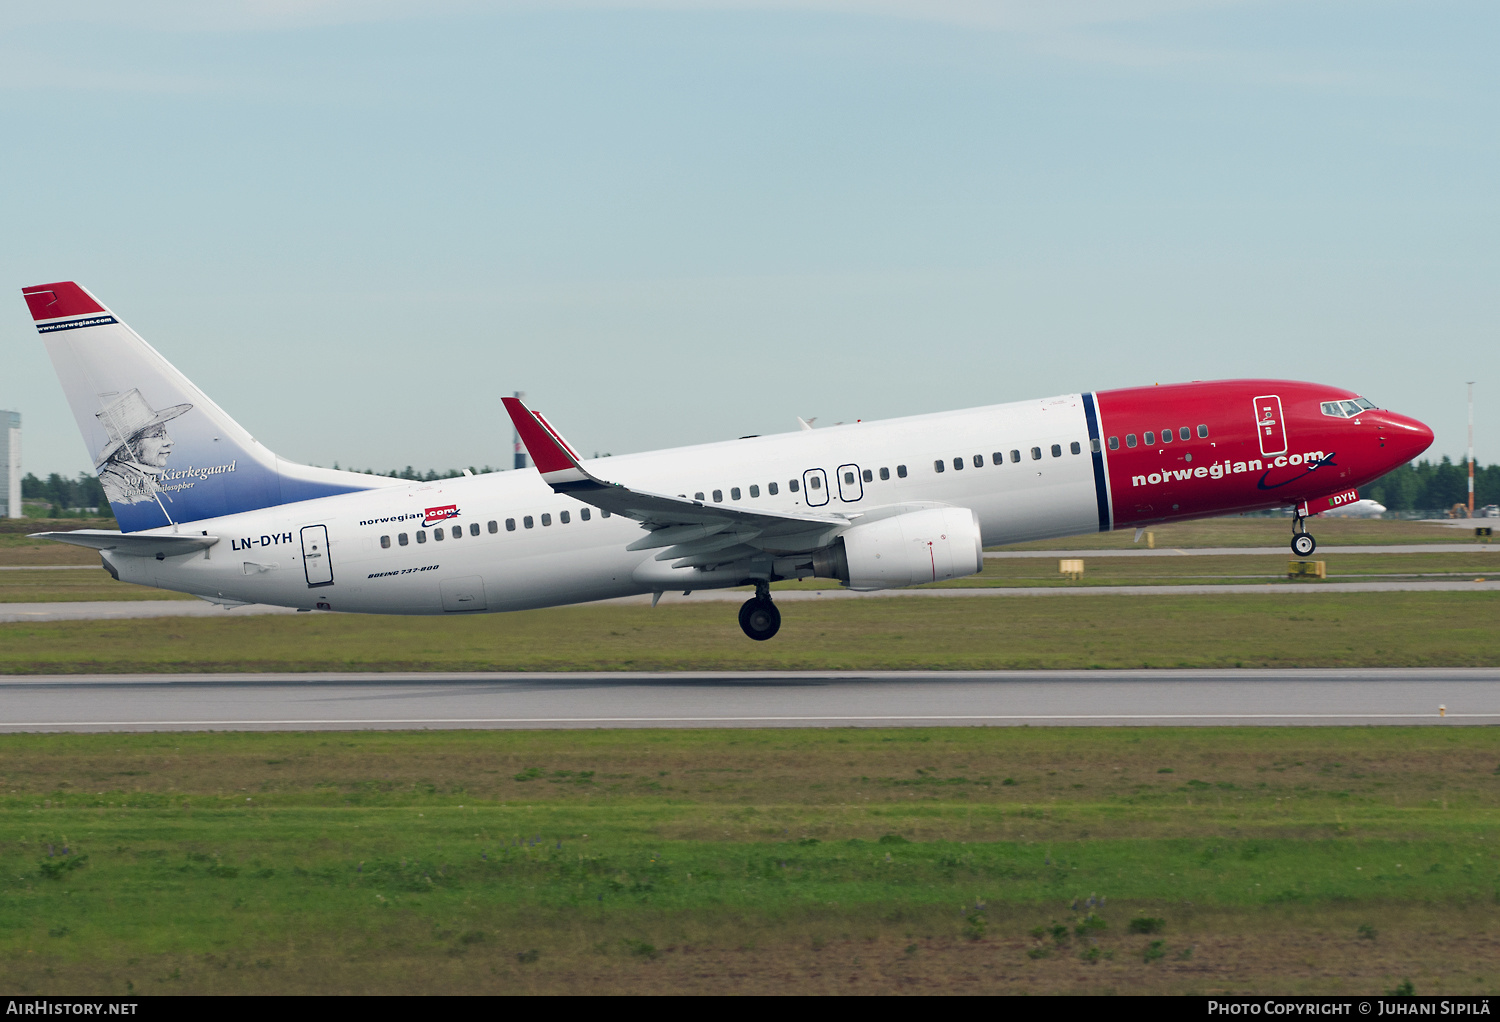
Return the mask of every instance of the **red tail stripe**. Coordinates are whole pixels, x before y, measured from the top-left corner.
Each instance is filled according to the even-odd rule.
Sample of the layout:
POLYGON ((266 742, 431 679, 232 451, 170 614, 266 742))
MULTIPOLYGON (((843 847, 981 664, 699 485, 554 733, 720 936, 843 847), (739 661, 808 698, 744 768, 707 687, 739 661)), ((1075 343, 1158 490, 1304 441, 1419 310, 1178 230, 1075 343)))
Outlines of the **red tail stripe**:
POLYGON ((78 285, 72 282, 59 282, 23 288, 23 295, 35 321, 47 320, 106 311, 78 285))

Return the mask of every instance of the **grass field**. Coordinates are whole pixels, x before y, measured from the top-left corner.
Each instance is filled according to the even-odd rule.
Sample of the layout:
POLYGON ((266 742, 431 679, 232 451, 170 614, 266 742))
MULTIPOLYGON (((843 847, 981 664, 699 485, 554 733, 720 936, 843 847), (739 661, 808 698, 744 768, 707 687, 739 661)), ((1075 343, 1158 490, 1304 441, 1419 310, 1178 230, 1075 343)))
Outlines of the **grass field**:
POLYGON ((0 519, 0 566, 82 564, 99 565, 98 552, 91 549, 45 540, 29 539, 28 533, 51 531, 70 531, 81 528, 117 530, 118 526, 113 519, 0 519))
MULTIPOLYGON (((1225 517, 1149 528, 1157 548, 1180 547, 1287 546, 1291 537, 1291 519, 1225 517)), ((1314 518, 1307 526, 1322 546, 1475 542, 1472 527, 1453 527, 1416 521, 1373 519, 1367 520, 1314 518)), ((1144 537, 1138 545, 1134 541, 1134 529, 1023 544, 1003 549, 1065 549, 1138 548, 1147 544, 1144 537)), ((1490 524, 1490 520, 1473 520, 1474 525, 1490 524)))
POLYGON ((772 642, 752 643, 739 632, 733 604, 594 605, 510 614, 452 618, 312 614, 294 616, 193 618, 0 624, 0 673, 362 670, 648 670, 907 669, 1500 666, 1500 609, 1491 593, 1310 593, 980 598, 894 598, 785 604, 783 629, 772 642))
POLYGON ((147 600, 196 599, 187 594, 116 581, 105 570, 72 569, 66 570, 24 569, 0 571, 0 603, 147 600))
MULTIPOLYGON (((923 588, 1028 587, 1059 587, 1129 585, 1235 584, 1286 579, 1288 555, 1228 555, 1212 556, 1132 558, 1108 557, 1086 558, 1084 577, 1074 582, 1059 575, 1055 560, 1034 558, 987 558, 983 573, 923 588)), ((35 602, 194 599, 186 594, 119 582, 101 570, 8 568, 0 571, 0 603, 35 602)), ((1500 552, 1442 552, 1440 546, 1429 553, 1322 555, 1331 581, 1369 581, 1414 578, 1480 578, 1500 572, 1500 552)), ((776 590, 837 588, 837 583, 819 579, 775 584, 776 590)))
MULTIPOLYGON (((1084 557, 1085 570, 1081 580, 1069 581, 1058 573, 1058 560, 1035 558, 987 558, 982 574, 936 585, 937 587, 1026 586, 1236 584, 1287 579, 1289 554, 1263 555, 1241 554, 1170 557, 1084 557)), ((1437 545, 1432 552, 1376 554, 1315 553, 1314 559, 1325 561, 1328 580, 1347 581, 1435 578, 1475 579, 1500 573, 1500 552, 1445 552, 1437 545)))
POLYGON ((1409 978, 1419 993, 1494 993, 1500 985, 1500 746, 1492 729, 1007 729, 5 736, 0 810, 0 958, 12 992, 809 992, 813 991, 1382 992, 1409 978))

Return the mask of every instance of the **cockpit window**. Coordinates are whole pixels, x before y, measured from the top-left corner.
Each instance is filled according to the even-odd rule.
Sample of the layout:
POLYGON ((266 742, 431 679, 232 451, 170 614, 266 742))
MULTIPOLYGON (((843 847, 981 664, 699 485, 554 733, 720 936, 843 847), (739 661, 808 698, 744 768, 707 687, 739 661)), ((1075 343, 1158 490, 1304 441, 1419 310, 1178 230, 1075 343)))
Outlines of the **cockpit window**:
POLYGON ((1368 410, 1377 408, 1373 403, 1363 398, 1358 398, 1353 400, 1331 401, 1321 403, 1320 407, 1323 414, 1336 417, 1353 418, 1368 410))

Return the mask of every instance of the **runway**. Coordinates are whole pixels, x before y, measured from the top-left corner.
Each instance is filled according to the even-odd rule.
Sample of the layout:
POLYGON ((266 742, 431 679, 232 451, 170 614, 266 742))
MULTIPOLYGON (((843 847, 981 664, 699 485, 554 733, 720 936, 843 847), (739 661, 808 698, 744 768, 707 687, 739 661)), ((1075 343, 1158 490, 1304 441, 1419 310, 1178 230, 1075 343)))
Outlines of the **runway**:
MULTIPOLYGON (((1321 581, 1167 585, 1090 585, 1037 587, 985 586, 885 590, 874 592, 857 592, 840 588, 811 590, 777 590, 772 594, 778 603, 852 599, 927 598, 999 598, 1117 596, 1157 596, 1161 597, 1274 593, 1481 592, 1500 591, 1500 580, 1474 579, 1429 581, 1408 580, 1345 582, 1321 581)), ((201 601, 174 600, 0 603, 0 623, 102 620, 171 617, 218 618, 252 615, 296 613, 295 609, 251 604, 231 609, 201 601)), ((742 602, 750 595, 744 590, 720 590, 665 593, 663 605, 691 602, 742 602)), ((604 601, 600 604, 649 605, 652 597, 643 595, 604 601)))
POLYGON ((16 676, 0 679, 0 732, 247 731, 319 731, 389 729, 500 729, 993 726, 1500 725, 1500 669, 1388 669, 1382 670, 1069 671, 985 672, 515 673, 16 676))

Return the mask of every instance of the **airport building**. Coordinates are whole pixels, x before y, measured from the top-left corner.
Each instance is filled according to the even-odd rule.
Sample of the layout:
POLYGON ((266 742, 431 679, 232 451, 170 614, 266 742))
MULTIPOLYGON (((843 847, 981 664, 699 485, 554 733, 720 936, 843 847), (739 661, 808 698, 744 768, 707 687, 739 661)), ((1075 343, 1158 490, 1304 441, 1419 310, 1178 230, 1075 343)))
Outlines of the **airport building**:
POLYGON ((0 410, 0 517, 23 518, 21 491, 21 418, 19 412, 0 410))

